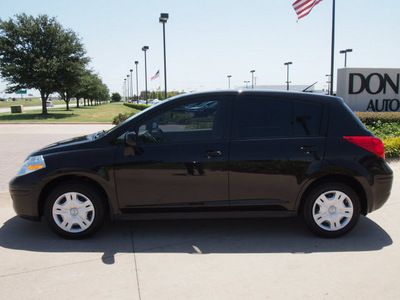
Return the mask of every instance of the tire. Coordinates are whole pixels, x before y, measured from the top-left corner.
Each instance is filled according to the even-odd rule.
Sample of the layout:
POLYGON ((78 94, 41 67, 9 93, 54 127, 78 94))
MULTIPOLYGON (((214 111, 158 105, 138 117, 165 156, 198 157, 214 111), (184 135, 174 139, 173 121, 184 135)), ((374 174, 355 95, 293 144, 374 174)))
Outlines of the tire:
POLYGON ((45 203, 44 216, 50 228, 56 233, 64 238, 73 239, 85 238, 91 236, 99 229, 103 222, 104 218, 104 207, 102 195, 91 185, 74 182, 70 182, 57 186, 48 196, 45 203))
POLYGON ((330 184, 325 184, 318 187, 307 196, 305 204, 303 208, 303 215, 305 222, 311 231, 320 236, 326 238, 334 238, 345 235, 353 229, 359 220, 360 214, 360 203, 358 195, 349 186, 339 183, 334 183, 330 184))

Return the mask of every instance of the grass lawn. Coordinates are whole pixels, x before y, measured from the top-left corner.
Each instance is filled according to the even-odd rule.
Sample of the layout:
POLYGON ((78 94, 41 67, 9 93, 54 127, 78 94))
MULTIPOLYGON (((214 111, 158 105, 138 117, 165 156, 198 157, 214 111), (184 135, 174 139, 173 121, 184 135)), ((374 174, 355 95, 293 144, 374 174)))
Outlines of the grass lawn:
POLYGON ((124 105, 115 103, 111 103, 94 106, 82 106, 77 109, 74 103, 68 112, 65 108, 48 108, 48 115, 45 116, 41 114, 41 110, 24 111, 23 113, 0 113, 0 122, 50 122, 48 123, 57 122, 109 122, 111 123, 114 117, 121 113, 131 113, 135 110, 124 105))

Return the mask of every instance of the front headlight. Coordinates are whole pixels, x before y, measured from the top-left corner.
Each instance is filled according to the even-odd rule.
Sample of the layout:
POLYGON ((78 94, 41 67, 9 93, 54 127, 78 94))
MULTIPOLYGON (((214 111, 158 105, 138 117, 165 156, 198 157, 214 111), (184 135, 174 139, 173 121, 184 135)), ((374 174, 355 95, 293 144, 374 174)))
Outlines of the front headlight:
POLYGON ((18 176, 25 175, 41 169, 45 168, 46 166, 43 156, 39 155, 41 156, 35 156, 29 157, 29 159, 25 161, 20 170, 18 173, 18 176))

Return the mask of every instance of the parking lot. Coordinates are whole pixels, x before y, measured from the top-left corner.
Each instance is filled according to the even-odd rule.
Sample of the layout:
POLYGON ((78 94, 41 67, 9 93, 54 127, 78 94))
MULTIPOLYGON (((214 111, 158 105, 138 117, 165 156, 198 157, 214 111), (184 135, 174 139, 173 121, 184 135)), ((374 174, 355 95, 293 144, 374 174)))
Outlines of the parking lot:
POLYGON ((0 162, 2 169, 0 176, 0 290, 4 299, 111 299, 356 299, 398 299, 400 295, 400 217, 400 163, 396 161, 389 162, 395 174, 392 196, 383 208, 361 219, 355 230, 345 237, 331 240, 318 238, 310 233, 300 218, 216 220, 130 221, 105 224, 95 236, 89 239, 73 241, 61 239, 50 231, 45 223, 26 221, 15 216, 8 190, 8 183, 29 153, 38 148, 59 140, 111 128, 108 124, 45 125, 41 124, 0 124, 1 151, 0 162))

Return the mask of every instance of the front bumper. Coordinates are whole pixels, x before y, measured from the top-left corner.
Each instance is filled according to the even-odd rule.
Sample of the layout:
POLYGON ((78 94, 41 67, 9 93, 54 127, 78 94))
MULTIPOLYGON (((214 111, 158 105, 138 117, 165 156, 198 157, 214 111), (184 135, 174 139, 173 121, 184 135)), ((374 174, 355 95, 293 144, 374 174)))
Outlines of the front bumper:
POLYGON ((33 220, 40 220, 39 201, 40 192, 43 188, 43 184, 39 181, 36 180, 35 176, 28 176, 19 176, 12 179, 9 184, 9 189, 11 197, 13 201, 13 206, 14 210, 18 216, 26 219, 33 220))

